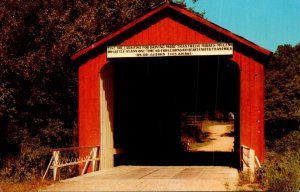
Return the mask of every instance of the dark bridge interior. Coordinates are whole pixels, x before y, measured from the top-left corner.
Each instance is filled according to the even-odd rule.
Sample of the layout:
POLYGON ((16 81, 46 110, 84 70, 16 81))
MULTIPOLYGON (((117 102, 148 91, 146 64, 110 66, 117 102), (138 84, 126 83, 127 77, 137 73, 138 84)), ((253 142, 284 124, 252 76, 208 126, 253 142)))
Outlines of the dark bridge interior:
MULTIPOLYGON (((115 165, 125 164, 138 165, 223 165, 236 166, 238 158, 236 153, 224 152, 183 152, 180 138, 181 132, 181 115, 185 112, 197 114, 204 114, 205 111, 221 110, 234 113, 238 118, 239 104, 239 71, 237 66, 226 58, 218 57, 175 57, 171 58, 124 59, 117 61, 113 61, 114 69, 114 148, 126 149, 127 153, 120 155, 115 155, 115 165)), ((237 128, 235 142, 239 142, 238 139, 239 132, 237 128)), ((234 127, 238 127, 237 120, 234 127)))

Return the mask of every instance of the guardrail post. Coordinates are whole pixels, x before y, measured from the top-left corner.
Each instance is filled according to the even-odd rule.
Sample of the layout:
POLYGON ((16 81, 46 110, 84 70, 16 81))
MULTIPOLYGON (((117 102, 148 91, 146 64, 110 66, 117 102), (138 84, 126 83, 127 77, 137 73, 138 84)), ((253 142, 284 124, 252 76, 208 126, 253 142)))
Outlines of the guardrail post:
POLYGON ((98 147, 96 147, 92 148, 93 153, 92 151, 92 170, 93 172, 96 171, 97 167, 97 161, 96 160, 98 152, 98 147))
POLYGON ((249 164, 249 168, 252 173, 256 172, 255 171, 255 151, 253 149, 249 149, 249 157, 248 155, 249 161, 248 159, 249 164))
POLYGON ((245 171, 250 173, 250 180, 253 181, 254 181, 255 177, 255 167, 256 169, 255 162, 255 152, 254 150, 250 148, 245 146, 241 146, 242 151, 241 149, 242 155, 241 153, 242 161, 242 171, 245 171))
POLYGON ((59 169, 58 164, 59 166, 59 160, 60 152, 58 151, 53 151, 53 158, 54 156, 53 165, 53 177, 54 181, 57 181, 57 176, 60 177, 59 169))

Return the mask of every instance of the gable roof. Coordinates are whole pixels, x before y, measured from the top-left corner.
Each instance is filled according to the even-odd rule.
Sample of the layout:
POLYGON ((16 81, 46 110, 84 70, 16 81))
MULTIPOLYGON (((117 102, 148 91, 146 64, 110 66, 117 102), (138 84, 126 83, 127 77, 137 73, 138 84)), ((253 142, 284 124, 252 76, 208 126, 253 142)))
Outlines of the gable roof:
POLYGON ((143 21, 157 14, 158 14, 167 9, 171 9, 174 12, 180 15, 183 15, 201 24, 218 32, 223 35, 259 52, 269 58, 272 54, 272 52, 259 46, 252 42, 221 27, 199 16, 180 6, 173 4, 172 4, 167 1, 168 2, 164 3, 146 14, 134 20, 128 24, 116 31, 103 38, 91 45, 81 50, 75 54, 70 59, 75 60, 89 52, 99 47, 104 44, 108 43, 112 39, 117 37, 133 28, 143 21))

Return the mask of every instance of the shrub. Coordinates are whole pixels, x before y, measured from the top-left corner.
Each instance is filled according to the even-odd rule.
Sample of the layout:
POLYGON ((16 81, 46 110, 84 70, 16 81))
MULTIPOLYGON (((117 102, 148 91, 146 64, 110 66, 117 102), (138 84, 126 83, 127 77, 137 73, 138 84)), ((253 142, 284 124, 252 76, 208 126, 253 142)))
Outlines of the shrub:
POLYGON ((24 131, 18 134, 20 144, 16 147, 18 148, 17 153, 8 155, 1 159, 0 176, 0 180, 4 180, 10 182, 17 182, 28 181, 36 178, 37 177, 41 177, 43 173, 46 169, 52 155, 50 149, 54 148, 70 146, 72 139, 72 133, 70 129, 64 127, 62 123, 58 120, 49 119, 48 124, 44 127, 40 128, 35 135, 31 134, 27 131, 24 131))
POLYGON ((258 176, 260 179, 262 185, 267 188, 271 191, 295 191, 300 189, 300 131, 293 131, 279 140, 275 141, 270 149, 268 149, 267 156, 265 161, 262 167, 258 172, 258 176))
POLYGON ((50 148, 40 146, 39 143, 36 143, 34 138, 31 143, 27 143, 22 145, 21 149, 21 153, 17 156, 9 156, 3 159, 4 168, 1 170, 0 174, 3 179, 4 177, 6 181, 10 182, 14 182, 27 181, 33 179, 38 176, 39 177, 40 177, 42 173, 41 171, 45 169, 45 164, 46 166, 48 162, 51 157, 49 151, 50 153, 50 148))
POLYGON ((252 178, 253 175, 250 170, 246 171, 243 171, 239 172, 239 180, 238 185, 241 186, 246 185, 250 183, 253 183, 254 182, 252 178))

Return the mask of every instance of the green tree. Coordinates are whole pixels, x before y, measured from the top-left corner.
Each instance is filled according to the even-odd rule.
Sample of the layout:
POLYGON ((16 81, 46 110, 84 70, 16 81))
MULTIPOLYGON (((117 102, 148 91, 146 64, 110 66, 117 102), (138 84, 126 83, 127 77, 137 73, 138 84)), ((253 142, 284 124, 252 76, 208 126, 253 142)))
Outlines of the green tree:
POLYGON ((70 57, 78 51, 107 35, 137 17, 167 1, 165 0, 117 0, 113 1, 107 0, 31 0, 21 1, 1 0, 0 5, 0 107, 0 164, 1 174, 7 178, 12 178, 17 181, 31 178, 44 168, 48 159, 47 153, 50 148, 76 146, 76 135, 77 97, 77 68, 71 65, 70 57))
POLYGON ((56 0, 39 0, 17 1, 3 0, 0 4, 0 40, 1 44, 0 81, 0 165, 2 176, 10 177, 17 181, 27 179, 40 172, 46 164, 48 149, 76 145, 73 135, 73 129, 76 125, 77 108, 77 69, 71 65, 70 58, 75 52, 89 45, 138 16, 161 4, 162 0, 140 0, 112 1, 106 0, 102 1, 92 0, 68 0, 64 1, 56 0))
POLYGON ((300 54, 300 43, 295 46, 287 45, 280 45, 277 50, 271 58, 269 66, 267 67, 266 78, 265 98, 267 131, 270 134, 266 136, 268 136, 276 138, 282 136, 291 130, 295 129, 299 129, 300 121, 300 54))

